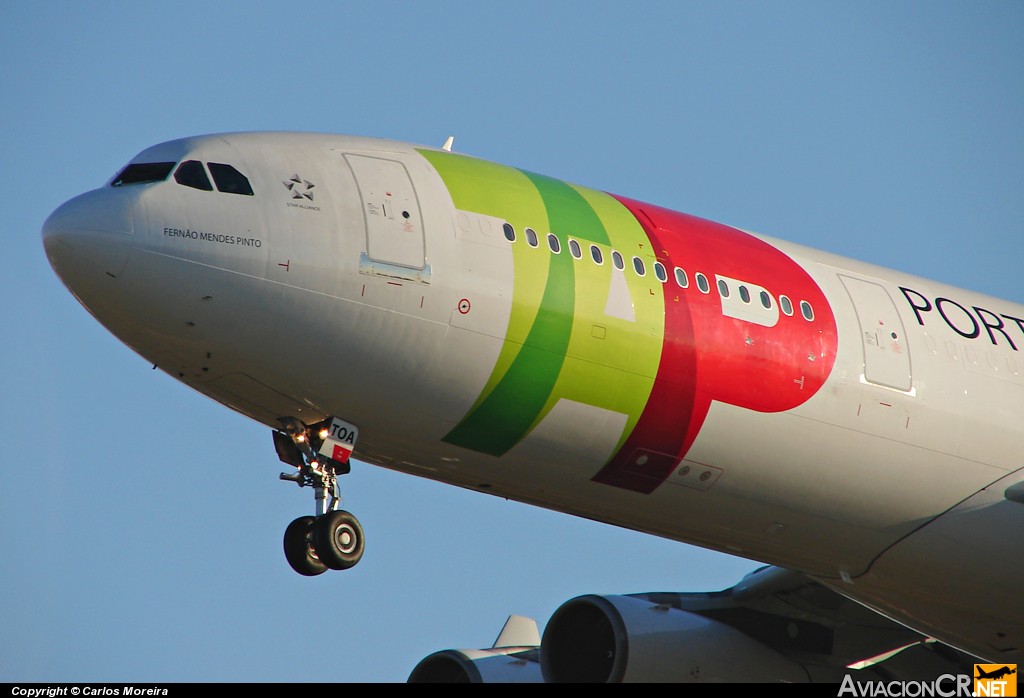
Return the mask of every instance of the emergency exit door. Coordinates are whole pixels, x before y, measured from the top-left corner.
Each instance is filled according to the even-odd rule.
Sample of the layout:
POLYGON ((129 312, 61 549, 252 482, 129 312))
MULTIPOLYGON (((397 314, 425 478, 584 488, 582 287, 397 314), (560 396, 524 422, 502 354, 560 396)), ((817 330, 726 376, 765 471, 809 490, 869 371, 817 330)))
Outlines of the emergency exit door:
POLYGON ((352 169, 358 186, 366 224, 367 256, 374 261, 418 269, 425 268, 425 246, 422 219, 414 187, 405 166, 400 162, 382 158, 345 153, 344 157, 352 169))
POLYGON ((846 288, 854 305, 860 326, 864 355, 864 376, 868 382, 909 392, 912 385, 911 362, 903 324, 891 297, 884 287, 877 283, 857 278, 840 275, 841 280, 846 288))

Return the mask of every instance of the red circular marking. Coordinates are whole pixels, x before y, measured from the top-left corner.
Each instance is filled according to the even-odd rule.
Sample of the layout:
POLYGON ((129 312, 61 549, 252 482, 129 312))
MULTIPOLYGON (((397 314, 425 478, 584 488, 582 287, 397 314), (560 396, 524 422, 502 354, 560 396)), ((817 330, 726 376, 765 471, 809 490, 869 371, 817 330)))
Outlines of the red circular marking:
POLYGON ((459 301, 458 307, 458 311, 462 314, 467 314, 471 308, 471 304, 469 300, 464 298, 459 301))

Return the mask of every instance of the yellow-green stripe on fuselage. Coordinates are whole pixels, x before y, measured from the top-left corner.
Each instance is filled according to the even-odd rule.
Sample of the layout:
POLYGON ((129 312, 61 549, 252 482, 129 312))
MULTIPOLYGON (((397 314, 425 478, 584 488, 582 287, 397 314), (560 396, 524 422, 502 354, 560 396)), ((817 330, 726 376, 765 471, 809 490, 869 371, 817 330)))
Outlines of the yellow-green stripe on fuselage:
POLYGON ((617 446, 621 446, 641 415, 658 369, 664 330, 664 301, 660 283, 651 274, 641 277, 614 269, 610 257, 613 248, 627 257, 640 256, 649 268, 655 259, 644 231, 629 211, 609 195, 538 175, 455 154, 425 150, 420 153, 437 169, 457 208, 509 221, 520 235, 512 247, 514 281, 511 314, 501 352, 490 377, 475 404, 443 440, 473 450, 499 456, 518 444, 562 398, 627 415, 626 424, 617 446), (618 301, 631 309, 632 319, 607 312, 615 274, 615 292, 629 297, 618 301), (526 226, 536 230, 543 244, 531 248, 521 237, 526 226), (567 249, 570 237, 584 245, 584 260, 575 260, 567 249), (600 247, 606 263, 598 265, 588 259, 590 243, 600 247), (551 253, 544 239, 549 231, 558 238, 562 253, 551 253))

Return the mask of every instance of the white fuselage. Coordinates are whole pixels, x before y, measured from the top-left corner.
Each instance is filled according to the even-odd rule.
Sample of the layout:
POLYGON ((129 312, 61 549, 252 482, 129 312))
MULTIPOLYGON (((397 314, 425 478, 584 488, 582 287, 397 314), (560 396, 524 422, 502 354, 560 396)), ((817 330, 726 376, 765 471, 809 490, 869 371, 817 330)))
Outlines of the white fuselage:
POLYGON ((597 265, 585 241, 578 260, 554 213, 560 189, 551 183, 544 212, 516 208, 516 216, 532 216, 541 241, 534 248, 517 222, 514 242, 503 235, 502 171, 460 160, 438 167, 455 156, 394 142, 341 136, 281 133, 208 136, 174 141, 143 151, 133 163, 227 163, 249 178, 254 195, 184 186, 172 176, 161 181, 105 187, 68 202, 48 220, 44 233, 50 261, 77 298, 112 332, 167 373, 227 406, 276 429, 285 415, 311 423, 333 414, 360 426, 356 457, 374 464, 799 570, 922 632, 994 661, 1024 660, 1023 496, 1006 491, 1024 481, 1024 306, 756 235, 730 232, 751 242, 750 265, 736 272, 729 244, 709 244, 692 268, 668 248, 616 246, 615 216, 623 217, 621 236, 643 235, 642 224, 668 237, 670 224, 630 217, 609 197, 577 188, 609 230, 597 265), (701 420, 680 418, 679 430, 693 432, 679 452, 649 447, 672 462, 653 480, 644 449, 630 451, 630 430, 651 418, 637 392, 664 379, 670 342, 682 354, 696 356, 692 403, 707 410, 701 420), (784 282, 756 261, 763 246, 821 292, 812 320, 779 310, 784 282), (687 304, 696 339, 671 340, 670 305, 687 304), (555 365, 549 389, 510 376, 535 364, 537 375, 555 365), (556 261, 576 290, 568 310, 558 302, 556 261), (546 313, 563 326, 564 350, 551 349, 546 313), (719 297, 719 281, 755 294, 751 302, 719 297), (620 485, 595 477, 621 452, 620 485), (467 444, 491 434, 509 443, 500 453, 467 444), (492 412, 527 426, 504 436, 502 419, 487 416, 487 400, 498 401, 492 412), (799 395, 785 410, 759 401, 788 391, 799 395), (804 382, 822 361, 832 362, 813 391, 804 382), (478 424, 471 436, 452 436, 476 414, 478 424), (537 400, 536 416, 505 409, 537 400), (612 250, 625 254, 624 271, 613 268, 612 250), (696 271, 710 280, 708 294, 696 287, 696 271), (559 252, 548 249, 547 231, 558 233, 559 252), (688 272, 685 289, 671 273, 676 266, 688 272), (664 282, 652 270, 657 260, 669 269, 664 282), (644 262, 644 277, 630 265, 634 255, 644 262), (631 346, 648 358, 630 364, 631 346))

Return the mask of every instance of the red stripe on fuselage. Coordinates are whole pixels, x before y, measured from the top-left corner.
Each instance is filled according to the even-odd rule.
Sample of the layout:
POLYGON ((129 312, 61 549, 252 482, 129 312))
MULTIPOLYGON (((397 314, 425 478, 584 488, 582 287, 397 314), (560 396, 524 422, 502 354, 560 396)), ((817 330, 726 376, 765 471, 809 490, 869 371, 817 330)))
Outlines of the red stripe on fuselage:
POLYGON ((837 342, 835 320, 824 293, 801 266, 784 253, 756 237, 724 225, 621 197, 615 197, 634 215, 647 234, 657 258, 671 270, 677 265, 686 271, 692 283, 684 290, 671 279, 662 285, 665 304, 665 328, 662 355, 650 397, 637 424, 623 446, 593 480, 647 494, 664 482, 695 441, 713 400, 761 412, 777 412, 799 406, 817 392, 832 370, 837 342), (792 317, 779 313, 777 323, 770 327, 724 315, 715 281, 716 274, 767 288, 775 304, 783 293, 798 307, 792 317), (692 282, 697 272, 707 275, 711 293, 701 294, 692 282), (804 300, 814 308, 814 321, 804 320, 798 306, 804 300))
MULTIPOLYGON (((696 435, 696 429, 690 434, 689 424, 703 424, 709 402, 696 402, 697 376, 697 356, 690 308, 680 288, 662 284, 665 304, 665 328, 662 352, 654 385, 640 418, 625 443, 593 480, 601 483, 649 494, 669 476, 683 453, 687 451, 696 435)), ((639 215, 635 202, 617 197, 637 217, 656 253, 666 248, 659 234, 645 215, 639 215)))

